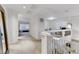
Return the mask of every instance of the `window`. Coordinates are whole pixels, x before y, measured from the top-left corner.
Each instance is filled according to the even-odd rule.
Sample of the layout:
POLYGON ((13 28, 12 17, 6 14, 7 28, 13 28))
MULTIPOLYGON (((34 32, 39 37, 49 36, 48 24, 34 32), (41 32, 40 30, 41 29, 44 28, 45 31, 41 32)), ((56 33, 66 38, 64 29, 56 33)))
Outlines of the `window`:
POLYGON ((29 32, 29 24, 20 24, 20 32, 29 32))
POLYGON ((29 23, 28 22, 20 21, 19 24, 19 36, 24 36, 29 33, 29 23))

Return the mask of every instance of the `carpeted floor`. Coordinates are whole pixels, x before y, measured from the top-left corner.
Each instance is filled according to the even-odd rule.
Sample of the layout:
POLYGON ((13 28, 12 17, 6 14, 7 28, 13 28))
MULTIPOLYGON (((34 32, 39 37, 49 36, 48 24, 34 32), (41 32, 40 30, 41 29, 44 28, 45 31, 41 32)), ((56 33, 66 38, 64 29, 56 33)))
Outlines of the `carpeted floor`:
POLYGON ((17 43, 13 44, 10 44, 9 46, 10 54, 40 54, 41 52, 41 41, 39 40, 34 40, 34 39, 30 37, 26 37, 26 39, 22 39, 22 37, 17 43))

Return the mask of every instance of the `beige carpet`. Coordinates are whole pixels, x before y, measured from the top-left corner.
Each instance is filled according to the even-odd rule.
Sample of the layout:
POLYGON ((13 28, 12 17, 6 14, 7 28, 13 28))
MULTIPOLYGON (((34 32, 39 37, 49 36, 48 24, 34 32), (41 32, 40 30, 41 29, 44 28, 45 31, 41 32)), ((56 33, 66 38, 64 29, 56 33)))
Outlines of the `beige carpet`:
POLYGON ((41 41, 32 39, 31 37, 27 37, 26 39, 22 39, 18 41, 18 42, 14 44, 10 44, 9 46, 10 54, 40 54, 41 52, 41 41))

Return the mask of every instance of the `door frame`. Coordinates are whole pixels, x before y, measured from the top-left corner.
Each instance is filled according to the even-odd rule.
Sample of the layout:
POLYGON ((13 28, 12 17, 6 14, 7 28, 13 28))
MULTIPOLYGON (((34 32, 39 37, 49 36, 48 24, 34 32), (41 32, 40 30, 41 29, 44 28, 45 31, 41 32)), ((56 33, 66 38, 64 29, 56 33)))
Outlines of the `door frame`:
POLYGON ((5 42, 5 46, 6 50, 5 48, 6 52, 5 50, 5 54, 8 53, 9 53, 8 42, 7 32, 6 25, 5 12, 1 5, 0 4, 0 9, 2 16, 3 29, 4 33, 4 36, 5 40, 4 38, 5 42))

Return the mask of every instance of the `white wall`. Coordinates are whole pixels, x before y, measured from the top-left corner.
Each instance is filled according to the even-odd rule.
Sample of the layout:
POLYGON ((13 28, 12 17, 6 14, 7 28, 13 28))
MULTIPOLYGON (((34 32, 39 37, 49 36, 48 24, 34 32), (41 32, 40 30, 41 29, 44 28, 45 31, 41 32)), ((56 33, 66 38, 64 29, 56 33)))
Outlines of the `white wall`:
POLYGON ((72 35, 73 33, 72 38, 78 40, 79 40, 79 16, 74 16, 76 17, 71 17, 72 22, 71 20, 72 24, 72 35))
POLYGON ((7 30, 8 34, 7 32, 8 36, 8 39, 9 43, 13 43, 17 42, 18 38, 17 40, 18 32, 18 20, 17 13, 10 9, 7 9, 6 11, 7 15, 6 13, 6 18, 7 30))
POLYGON ((63 20, 58 20, 60 19, 56 20, 57 19, 53 20, 45 20, 48 22, 47 26, 48 30, 49 28, 54 29, 60 29, 60 27, 66 27, 67 26, 67 22, 63 20))
POLYGON ((32 17, 30 20, 30 35, 34 38, 38 40, 39 38, 39 20, 38 19, 40 18, 36 17, 32 17))
POLYGON ((27 16, 29 15, 22 14, 18 14, 18 21, 29 22, 29 18, 27 16))

